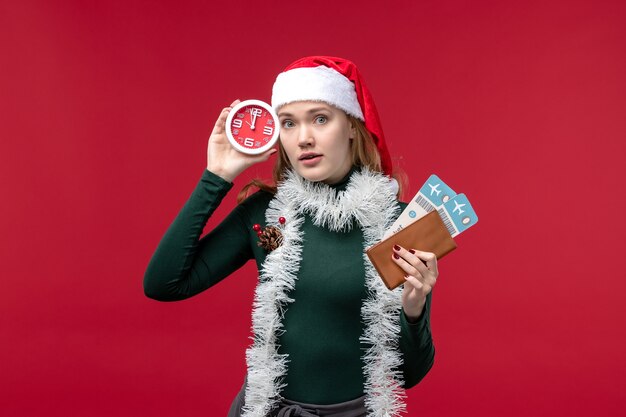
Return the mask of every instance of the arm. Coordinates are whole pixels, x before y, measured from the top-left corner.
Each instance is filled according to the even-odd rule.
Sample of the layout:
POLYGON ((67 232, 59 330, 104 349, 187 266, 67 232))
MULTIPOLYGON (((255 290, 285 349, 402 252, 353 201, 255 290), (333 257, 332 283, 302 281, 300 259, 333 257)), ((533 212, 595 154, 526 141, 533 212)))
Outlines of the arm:
POLYGON ((430 326, 430 309, 432 292, 426 296, 426 301, 421 316, 414 322, 409 320, 403 310, 401 313, 401 322, 400 347, 403 358, 403 368, 404 388, 408 389, 419 383, 429 371, 432 367, 434 362, 435 350, 432 338, 430 326))
POLYGON ((430 327, 430 310, 433 288, 439 275, 436 256, 432 253, 413 249, 406 249, 396 245, 393 249, 392 259, 406 274, 402 297, 401 330, 400 347, 403 354, 404 364, 403 372, 405 388, 410 388, 421 381, 433 365, 435 352, 430 327))
POLYGON ((245 155, 235 150, 229 143, 225 133, 225 122, 230 109, 240 101, 236 100, 230 106, 223 109, 217 119, 207 145, 207 167, 194 191, 160 242, 147 268, 144 278, 144 292, 148 297, 162 301, 173 301, 188 298, 210 287, 237 269, 253 256, 248 240, 247 211, 243 204, 238 205, 225 220, 205 237, 198 240, 208 219, 231 187, 233 179, 250 166, 266 160, 277 151, 273 148, 260 155, 245 155))
POLYGON ((148 265, 144 278, 144 291, 147 297, 162 301, 173 301, 185 299, 204 291, 243 265, 252 255, 247 238, 248 233, 245 221, 245 210, 240 206, 236 207, 231 214, 204 238, 199 239, 206 222, 233 185, 209 171, 205 169, 198 184, 188 200, 168 229, 159 244, 148 265))

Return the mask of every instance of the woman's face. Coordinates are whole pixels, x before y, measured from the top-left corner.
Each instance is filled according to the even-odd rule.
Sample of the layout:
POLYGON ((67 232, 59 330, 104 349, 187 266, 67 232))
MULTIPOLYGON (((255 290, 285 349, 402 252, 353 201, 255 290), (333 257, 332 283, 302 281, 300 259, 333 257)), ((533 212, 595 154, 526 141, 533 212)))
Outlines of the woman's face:
POLYGON ((351 168, 352 164, 350 147, 355 131, 344 112, 326 103, 309 101, 301 101, 284 105, 279 109, 278 114, 281 125, 280 140, 291 164, 298 174, 310 181, 320 181, 330 184, 337 183, 347 175, 351 168))

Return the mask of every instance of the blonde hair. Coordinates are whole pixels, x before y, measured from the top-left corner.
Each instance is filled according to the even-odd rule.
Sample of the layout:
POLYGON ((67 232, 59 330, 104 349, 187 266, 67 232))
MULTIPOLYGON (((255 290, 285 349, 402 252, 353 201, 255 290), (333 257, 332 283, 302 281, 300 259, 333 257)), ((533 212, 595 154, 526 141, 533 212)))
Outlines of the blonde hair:
MULTIPOLYGON (((355 137, 351 139, 351 157, 353 166, 362 167, 366 167, 372 171, 382 173, 382 167, 380 155, 371 135, 362 121, 350 115, 346 115, 348 120, 355 129, 355 137)), ((246 199, 253 191, 256 188, 275 194, 277 189, 277 185, 283 181, 286 171, 293 168, 284 149, 279 140, 277 160, 273 168, 272 176, 273 182, 269 183, 257 178, 245 185, 239 193, 237 197, 237 202, 239 203, 246 199)), ((394 168, 393 176, 398 182, 399 187, 398 196, 401 196, 406 180, 404 174, 394 168)))

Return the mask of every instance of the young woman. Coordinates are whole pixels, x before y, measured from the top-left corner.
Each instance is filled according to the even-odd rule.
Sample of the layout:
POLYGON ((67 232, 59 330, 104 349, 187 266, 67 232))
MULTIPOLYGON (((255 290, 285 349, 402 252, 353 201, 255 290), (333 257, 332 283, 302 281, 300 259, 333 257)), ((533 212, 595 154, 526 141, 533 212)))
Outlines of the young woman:
POLYGON ((225 121, 231 106, 223 109, 209 138, 206 169, 191 196, 166 233, 149 263, 143 282, 146 296, 161 301, 184 300, 213 286, 249 260, 255 259, 259 272, 252 317, 254 340, 246 355, 248 371, 244 386, 232 405, 229 416, 397 416, 404 410, 404 390, 417 384, 431 368, 435 356, 429 323, 431 292, 439 272, 434 254, 397 246, 389 256, 407 273, 404 287, 389 292, 364 253, 364 249, 376 243, 406 205, 397 201, 398 185, 391 177, 391 162, 373 100, 353 62, 335 57, 306 57, 292 63, 275 81, 271 102, 281 121, 280 146, 257 156, 244 155, 231 147, 225 135, 225 121), (203 227, 238 175, 253 164, 265 161, 277 152, 274 176, 276 187, 266 186, 240 203, 217 227, 200 240, 203 227), (273 226, 274 245, 259 246, 258 229, 273 226))

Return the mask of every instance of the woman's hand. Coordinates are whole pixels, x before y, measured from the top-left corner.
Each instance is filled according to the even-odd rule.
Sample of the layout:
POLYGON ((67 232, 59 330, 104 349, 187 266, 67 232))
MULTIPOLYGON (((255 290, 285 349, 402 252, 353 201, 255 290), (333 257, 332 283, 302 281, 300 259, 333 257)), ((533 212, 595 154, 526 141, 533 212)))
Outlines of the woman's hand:
POLYGON ((426 301, 426 297, 432 290, 436 282, 438 276, 437 261, 436 257, 433 253, 420 251, 415 249, 408 250, 397 245, 394 245, 392 259, 406 274, 402 297, 403 310, 409 321, 416 321, 422 313, 426 301))
POLYGON ((273 154, 277 152, 275 148, 258 155, 250 155, 244 154, 236 150, 229 142, 225 132, 225 125, 227 117, 232 108, 241 101, 236 99, 232 104, 222 110, 216 122, 208 142, 207 151, 207 169, 217 175, 230 182, 243 171, 256 163, 265 161, 273 154))

